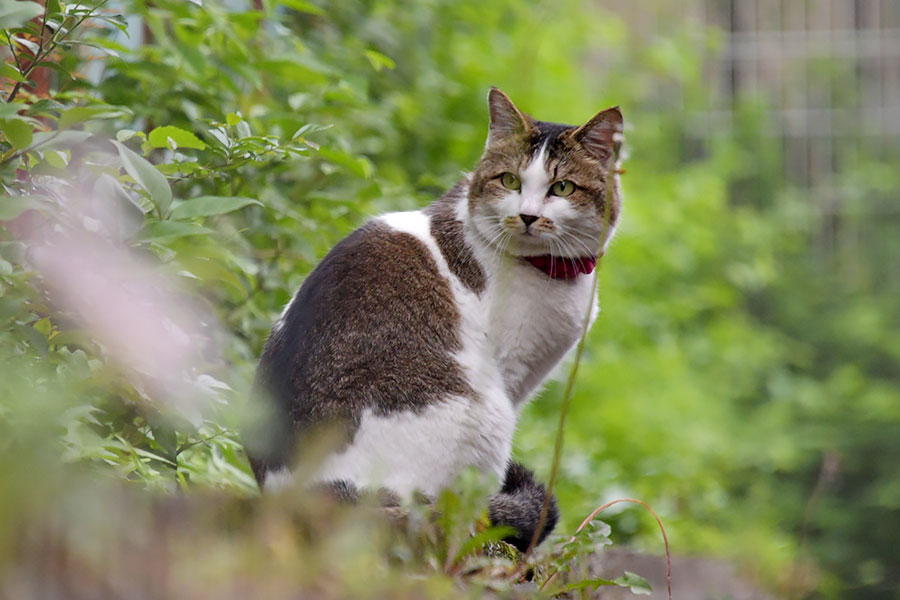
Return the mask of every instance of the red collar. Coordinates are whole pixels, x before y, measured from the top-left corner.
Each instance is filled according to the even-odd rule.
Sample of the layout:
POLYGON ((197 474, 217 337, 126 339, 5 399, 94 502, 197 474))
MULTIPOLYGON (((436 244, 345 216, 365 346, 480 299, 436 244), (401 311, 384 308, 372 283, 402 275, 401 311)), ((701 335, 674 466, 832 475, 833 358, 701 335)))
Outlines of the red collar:
POLYGON ((554 279, 573 279, 581 274, 589 274, 593 272, 598 258, 589 256, 576 258, 570 258, 547 255, 541 256, 528 256, 522 257, 527 261, 554 279))

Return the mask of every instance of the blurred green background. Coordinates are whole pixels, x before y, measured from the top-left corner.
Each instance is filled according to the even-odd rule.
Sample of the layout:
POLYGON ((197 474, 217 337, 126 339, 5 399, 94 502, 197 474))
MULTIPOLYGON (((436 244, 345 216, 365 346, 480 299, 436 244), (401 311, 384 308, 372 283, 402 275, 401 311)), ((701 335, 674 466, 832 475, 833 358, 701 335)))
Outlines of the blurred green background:
MULTIPOLYGON (((425 206, 478 161, 487 131, 486 91, 496 84, 525 111, 543 120, 578 124, 609 105, 620 105, 626 118, 625 208, 620 228, 600 268, 600 315, 592 329, 568 418, 559 492, 563 532, 570 532, 592 508, 615 497, 641 497, 662 514, 675 553, 728 558, 761 588, 785 598, 900 599, 900 80, 900 2, 890 0, 623 2, 484 0, 188 2, 169 0, 70 4, 50 0, 45 9, 33 2, 4 2, 0 11, 5 56, 0 109, 0 356, 0 568, 16 569, 21 524, 37 522, 71 491, 127 480, 126 488, 189 496, 216 488, 241 497, 257 494, 234 428, 267 331, 302 279, 331 246, 374 213, 425 206), (180 401, 140 386, 48 288, 31 252, 53 224, 87 227, 70 204, 75 193, 91 198, 111 196, 132 215, 131 226, 103 234, 118 249, 130 248, 221 322, 211 352, 179 377, 203 387, 212 405, 199 420, 165 408, 180 401), (158 166, 174 200, 145 169, 143 159, 158 166)), ((547 479, 562 387, 557 380, 523 412, 514 454, 547 479)), ((653 519, 630 509, 606 514, 614 542, 658 554, 662 546, 653 519)))

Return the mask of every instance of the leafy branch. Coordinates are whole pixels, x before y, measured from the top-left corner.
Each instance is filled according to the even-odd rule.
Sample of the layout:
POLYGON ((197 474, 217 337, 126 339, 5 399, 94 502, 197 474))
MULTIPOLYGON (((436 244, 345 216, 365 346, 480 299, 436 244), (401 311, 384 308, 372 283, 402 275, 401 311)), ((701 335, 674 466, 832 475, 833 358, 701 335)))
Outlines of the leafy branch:
MULTIPOLYGON (((570 539, 568 543, 572 544, 586 527, 594 520, 599 513, 617 504, 624 503, 628 503, 637 504, 647 509, 658 523, 665 546, 666 568, 667 594, 668 600, 672 600, 671 573, 671 557, 669 544, 666 530, 661 519, 654 509, 648 504, 642 500, 631 498, 622 498, 613 500, 602 505, 593 510, 583 521, 570 539)), ((544 581, 540 586, 540 590, 544 590, 563 568, 558 566, 544 581)), ((610 582, 618 586, 618 582, 610 582)))
MULTIPOLYGON (((89 18, 97 16, 98 12, 109 0, 102 0, 97 5, 79 15, 76 22, 68 27, 64 26, 67 20, 74 17, 68 15, 63 17, 59 24, 55 29, 49 40, 45 42, 44 35, 47 28, 47 18, 51 11, 49 2, 47 8, 43 13, 38 45, 29 65, 23 70, 17 53, 13 45, 13 37, 8 31, 4 31, 17 68, 22 77, 14 86, 6 100, 7 104, 13 101, 23 85, 27 82, 30 75, 48 56, 66 40, 71 33, 77 29, 89 18)), ((20 43, 24 40, 16 39, 20 43)))

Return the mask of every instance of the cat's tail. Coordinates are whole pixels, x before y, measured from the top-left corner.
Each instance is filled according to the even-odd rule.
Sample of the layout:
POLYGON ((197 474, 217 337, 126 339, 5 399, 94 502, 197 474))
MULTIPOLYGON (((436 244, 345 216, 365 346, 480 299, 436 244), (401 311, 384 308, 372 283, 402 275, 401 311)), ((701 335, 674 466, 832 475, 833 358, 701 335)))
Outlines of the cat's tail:
MULTIPOLYGON (((508 466, 503 485, 500 491, 490 499, 489 516, 492 524, 509 526, 516 530, 516 534, 504 540, 524 552, 528 548, 538 526, 542 507, 547 497, 547 491, 544 485, 536 481, 532 472, 521 464, 511 461, 508 466)), ((559 513, 555 497, 551 496, 545 523, 537 537, 538 544, 554 529, 559 517, 559 513)))

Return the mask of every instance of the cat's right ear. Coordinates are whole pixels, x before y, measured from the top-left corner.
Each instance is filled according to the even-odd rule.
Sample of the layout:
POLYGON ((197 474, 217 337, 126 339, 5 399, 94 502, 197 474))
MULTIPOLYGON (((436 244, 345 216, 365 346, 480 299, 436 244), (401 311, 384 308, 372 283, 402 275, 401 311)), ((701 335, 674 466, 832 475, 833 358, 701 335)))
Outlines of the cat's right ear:
POLYGON ((568 134, 585 149, 606 164, 612 157, 613 162, 617 161, 622 144, 623 118, 620 108, 616 106, 600 112, 579 128, 568 134))
POLYGON ((490 125, 487 145, 489 146, 503 139, 513 136, 522 136, 533 126, 533 118, 521 112, 505 94, 497 88, 492 86, 488 95, 488 101, 490 116, 490 125))

